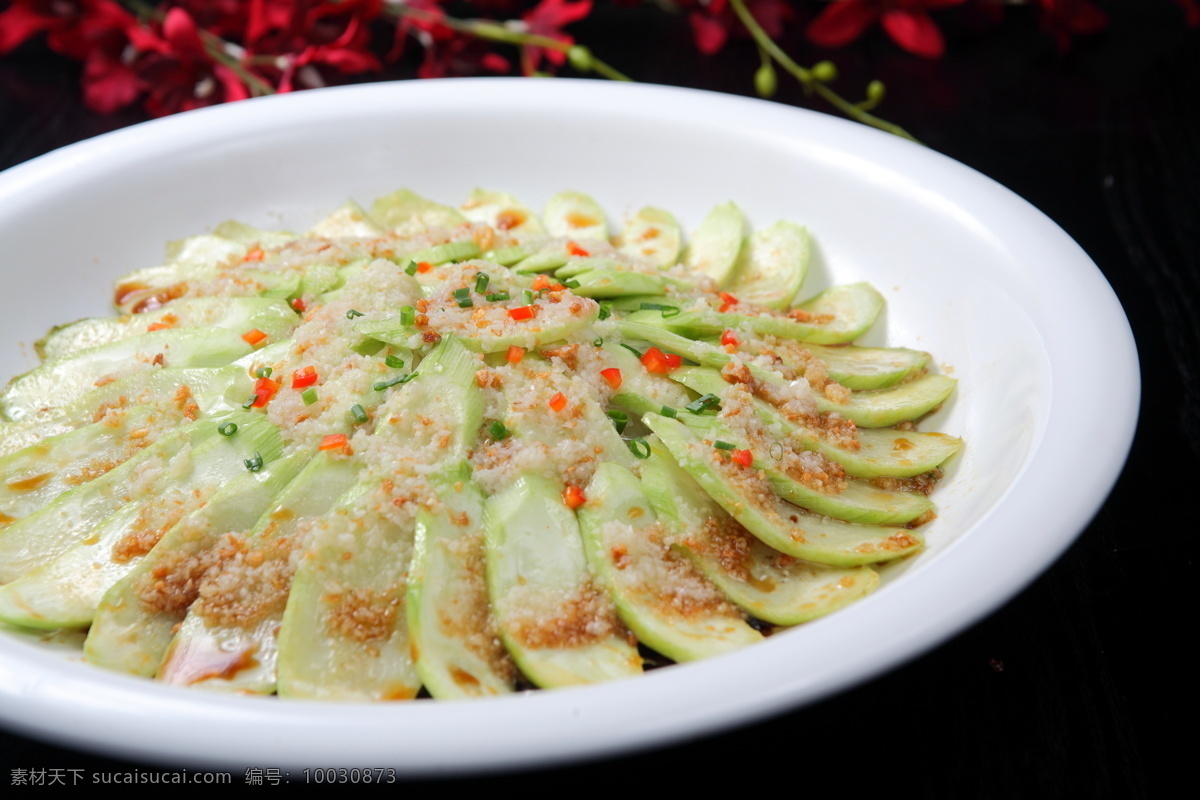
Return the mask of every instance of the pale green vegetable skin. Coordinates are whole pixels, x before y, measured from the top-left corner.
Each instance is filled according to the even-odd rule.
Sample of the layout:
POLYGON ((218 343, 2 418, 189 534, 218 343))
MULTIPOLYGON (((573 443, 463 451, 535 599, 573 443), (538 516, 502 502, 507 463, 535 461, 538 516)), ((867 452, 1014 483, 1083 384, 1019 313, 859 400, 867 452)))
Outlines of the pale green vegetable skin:
MULTIPOLYGON (((0 398, 0 584, 0 621, 32 628, 91 627, 85 646, 87 660, 113 669, 210 689, 336 700, 408 699, 423 686, 438 699, 514 692, 516 667, 538 687, 568 686, 636 675, 643 667, 623 622, 643 643, 678 661, 718 654, 762 639, 741 614, 779 625, 795 625, 839 608, 874 589, 879 577, 868 566, 920 550, 920 533, 876 524, 903 524, 933 509, 923 495, 877 490, 858 478, 913 477, 936 468, 962 446, 954 436, 886 428, 924 415, 950 398, 955 381, 923 372, 931 357, 915 349, 847 347, 881 314, 884 299, 867 284, 836 285, 787 313, 807 273, 809 242, 805 229, 783 221, 745 236, 746 220, 733 202, 715 206, 684 250, 678 222, 662 208, 642 207, 609 246, 604 210, 589 195, 567 191, 550 198, 540 219, 511 194, 476 189, 458 211, 403 189, 375 201, 369 212, 351 200, 309 229, 310 235, 372 240, 393 232, 441 243, 392 259, 402 269, 410 259, 438 265, 482 257, 464 224, 490 224, 519 243, 481 255, 513 269, 507 286, 498 271, 488 291, 508 290, 515 303, 535 272, 547 272, 617 312, 596 347, 624 376, 610 403, 633 411, 629 437, 650 428, 648 460, 635 459, 595 397, 574 404, 571 418, 593 433, 599 465, 576 514, 565 505, 563 484, 530 470, 489 498, 472 480, 468 460, 483 422, 483 394, 475 383, 481 352, 493 366, 523 334, 444 336, 432 351, 407 349, 415 330, 396 319, 371 318, 353 326, 375 358, 399 357, 415 377, 405 385, 345 395, 372 419, 410 420, 373 433, 406 441, 414 411, 442 403, 459 421, 427 479, 442 506, 418 511, 414 525, 396 525, 377 511, 378 478, 362 480, 358 458, 298 452, 282 458, 282 434, 259 414, 243 411, 259 366, 289 361, 299 317, 288 302, 302 296, 333 303, 370 268, 374 257, 310 265, 301 271, 251 251, 281 248, 298 237, 232 222, 168 245, 167 263, 122 277, 117 307, 142 313, 59 326, 37 345, 43 365, 12 381, 0 398), (711 340, 727 328, 798 340, 826 364, 829 377, 853 391, 844 405, 815 394, 820 412, 836 412, 858 424, 858 450, 841 449, 756 397, 753 412, 796 448, 819 451, 853 476, 841 493, 816 492, 776 469, 769 454, 753 450, 754 468, 735 467, 700 439, 736 441, 736 433, 717 418, 683 411, 696 392, 720 395, 729 387, 717 372, 732 356, 711 340), (160 568, 219 548, 224 533, 249 530, 243 546, 264 552, 307 529, 286 603, 242 624, 209 620, 195 609, 147 605, 142 592, 160 568), (365 642, 333 623, 336 591, 363 594, 395 607, 385 636, 365 642), (566 642, 544 625, 572 614, 572 598, 613 614, 611 632, 566 642), (706 274, 739 300, 724 311, 682 310, 697 282, 671 268, 678 262, 706 274), (671 572, 723 599, 685 612, 659 597, 652 578, 671 572), (179 286, 207 281, 240 264, 242 297, 171 299, 179 286), (655 376, 619 340, 643 350, 652 344, 701 365, 655 376), (138 450, 129 435, 148 422, 180 424, 198 414, 199 419, 138 450), (152 518, 168 521, 147 553, 115 555, 152 518), (152 517, 159 497, 184 497, 174 517, 152 517), (160 355, 164 367, 120 374, 124 366, 160 355), (250 328, 266 332, 269 345, 254 349, 241 338, 250 328), (745 536, 740 566, 729 563, 730 536, 745 536), (112 403, 126 408, 103 423, 95 411, 112 403), (507 653, 478 647, 493 634, 492 624, 507 653), (216 435, 223 421, 240 426, 235 436, 216 435), (127 498, 136 477, 144 496, 127 498), (99 474, 78 486, 74 474, 99 474), (665 405, 682 419, 660 416, 665 405)), ((551 447, 562 434, 559 416, 524 416, 507 435, 551 447)), ((542 328, 536 347, 590 340, 595 314, 542 328)), ((510 409, 539 391, 538 382, 511 372, 504 380, 503 399, 510 409)), ((399 278, 414 298, 435 292, 436 273, 399 278)), ((756 379, 781 385, 782 375, 751 364, 756 379)), ((347 414, 338 430, 351 434, 361 420, 347 414)))
MULTIPOLYGON (((593 499, 579 510, 578 516, 588 563, 616 606, 619 617, 644 644, 676 661, 696 660, 728 652, 762 640, 762 636, 722 602, 714 602, 695 608, 686 603, 673 604, 662 581, 685 581, 692 586, 706 582, 700 575, 680 576, 689 571, 667 549, 656 526, 656 516, 636 477, 624 468, 611 462, 600 464, 586 494, 593 499), (613 528, 627 527, 631 533, 613 538, 613 528), (621 563, 614 558, 615 547, 620 547, 621 563)), ((720 595, 710 588, 714 601, 720 595)))
POLYGON ((645 492, 664 524, 672 527, 679 538, 675 548, 686 557, 733 602, 755 617, 779 625, 796 625, 829 613, 871 592, 879 584, 878 574, 868 567, 838 568, 791 558, 780 558, 781 554, 747 533, 729 533, 729 516, 672 458, 660 441, 651 440, 652 454, 643 469, 642 481, 645 492), (730 547, 729 537, 735 535, 747 540, 746 556, 736 566, 730 563, 730 553, 743 552, 741 548, 730 547))
POLYGON ((589 637, 584 644, 565 642, 556 646, 551 633, 551 643, 528 643, 521 631, 521 622, 548 613, 570 614, 568 600, 588 591, 589 575, 576 516, 561 503, 562 487, 544 477, 527 473, 506 489, 488 499, 485 507, 487 558, 487 582, 500 637, 523 674, 541 688, 587 684, 640 674, 642 663, 636 649, 618 631, 602 637, 589 637))

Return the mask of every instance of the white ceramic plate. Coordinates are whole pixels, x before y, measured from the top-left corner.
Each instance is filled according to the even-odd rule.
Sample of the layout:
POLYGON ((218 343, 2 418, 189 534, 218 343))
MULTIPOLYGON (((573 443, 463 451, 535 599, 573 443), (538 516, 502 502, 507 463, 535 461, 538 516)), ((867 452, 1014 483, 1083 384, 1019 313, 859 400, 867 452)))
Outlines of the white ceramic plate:
POLYGON ((968 443, 934 497, 942 515, 926 528, 929 549, 892 572, 882 590, 847 609, 738 653, 608 685, 474 702, 341 705, 216 696, 102 672, 43 642, 0 632, 0 718, 18 729, 79 747, 191 766, 393 766, 409 774, 537 765, 625 751, 746 722, 844 689, 940 642, 1004 602, 1049 565, 1087 524, 1116 479, 1132 437, 1139 395, 1136 352, 1122 309, 1097 269, 1070 237, 1027 203, 992 181, 930 150, 843 120, 770 103, 679 89, 554 80, 457 80, 360 86, 244 102, 140 125, 63 149, 0 175, 0 236, 7 262, 0 299, 0 374, 13 375, 33 365, 30 344, 54 323, 107 312, 111 280, 131 268, 159 263, 164 243, 234 218, 258 225, 303 229, 350 196, 365 202, 403 185, 445 203, 458 203, 475 185, 510 191, 536 207, 559 189, 590 191, 615 218, 646 203, 669 208, 691 229, 714 203, 734 198, 758 225, 781 217, 807 224, 816 237, 818 257, 804 295, 834 283, 869 280, 887 296, 888 310, 867 341, 925 348, 960 381, 958 394, 923 428, 959 434, 968 443), (1102 435, 1107 446, 1083 448, 1102 435))

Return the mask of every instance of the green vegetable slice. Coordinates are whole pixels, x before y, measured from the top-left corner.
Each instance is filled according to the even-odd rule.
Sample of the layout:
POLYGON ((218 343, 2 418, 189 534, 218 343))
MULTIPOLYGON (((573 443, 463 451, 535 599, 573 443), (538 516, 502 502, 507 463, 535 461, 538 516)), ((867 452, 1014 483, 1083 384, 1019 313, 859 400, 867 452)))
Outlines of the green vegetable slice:
POLYGON ((548 201, 543 213, 543 221, 546 231, 550 235, 582 240, 593 239, 607 240, 608 235, 604 211, 594 199, 583 193, 568 191, 556 194, 548 201))
POLYGON ((589 501, 577 512, 589 566, 613 602, 620 618, 642 643, 678 662, 713 656, 761 641, 761 637, 707 580, 669 548, 664 531, 637 478, 626 469, 610 462, 600 464, 586 492, 589 501))
POLYGON ((800 560, 774 550, 755 537, 724 511, 672 458, 660 441, 652 438, 652 454, 642 470, 643 488, 663 523, 674 532, 673 547, 686 557, 733 602, 755 617, 779 625, 796 625, 829 613, 869 593, 879 584, 878 574, 868 567, 837 568, 800 560))
POLYGON ((809 258, 809 238, 805 228, 786 221, 779 221, 751 235, 742 249, 731 278, 726 282, 728 291, 742 301, 754 303, 775 309, 786 309, 800 289, 808 270, 809 258))
POLYGON ((516 670, 492 627, 484 568, 485 551, 481 527, 484 513, 484 495, 470 479, 470 468, 463 462, 433 479, 443 508, 431 511, 422 509, 417 515, 413 562, 407 586, 406 607, 418 674, 427 691, 438 700, 506 694, 514 691, 516 670))
POLYGON ((544 688, 594 683, 640 674, 642 660, 624 632, 609 602, 599 592, 590 579, 576 517, 562 502, 562 487, 541 475, 524 474, 506 489, 488 499, 485 508, 488 589, 500 638, 524 675, 535 684, 544 688))
POLYGON ((669 211, 652 207, 645 207, 638 210, 617 239, 618 252, 644 260, 664 269, 678 262, 681 246, 681 232, 677 221, 669 211))
POLYGON ((732 201, 714 207, 693 235, 683 255, 682 261, 688 268, 707 274, 722 288, 732 279, 744 241, 745 219, 740 209, 732 201))
POLYGON ((460 207, 462 213, 469 221, 484 223, 520 241, 545 234, 545 230, 536 215, 527 207, 510 194, 484 190, 476 187, 460 207))
POLYGON ((643 420, 660 438, 675 460, 703 487, 706 492, 751 533, 776 550, 805 560, 842 567, 857 566, 896 559, 914 552, 923 546, 923 538, 918 532, 895 528, 862 525, 832 520, 806 512, 778 497, 755 471, 738 467, 712 458, 707 447, 681 423, 655 414, 647 414, 643 420))

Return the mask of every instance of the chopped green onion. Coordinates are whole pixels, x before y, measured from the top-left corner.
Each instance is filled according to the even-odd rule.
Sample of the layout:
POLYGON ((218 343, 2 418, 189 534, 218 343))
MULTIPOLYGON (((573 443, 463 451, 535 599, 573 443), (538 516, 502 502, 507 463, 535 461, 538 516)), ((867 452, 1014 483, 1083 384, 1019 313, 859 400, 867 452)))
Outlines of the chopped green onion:
POLYGON ((242 409, 248 409, 252 408, 255 403, 258 399, 258 395, 256 394, 250 397, 246 402, 242 404, 242 409))
POLYGON ((637 358, 641 359, 643 354, 641 352, 629 345, 622 342, 620 346, 628 350, 634 354, 637 358))
POLYGON ((486 300, 490 302, 497 302, 509 300, 510 296, 508 292, 499 292, 486 295, 486 300))
POLYGON ((497 420, 497 421, 492 422, 488 429, 488 431, 494 441, 500 441, 506 438, 510 433, 503 423, 497 420))
POLYGON ((226 422, 218 427, 218 430, 221 435, 226 437, 234 435, 237 432, 238 428, 237 424, 230 422, 226 422))
POLYGON ((735 445, 731 443, 719 440, 714 442, 714 447, 721 450, 731 450, 735 449, 735 445))
POLYGON ((664 318, 676 316, 681 312, 678 307, 651 302, 642 302, 639 307, 643 310, 659 310, 664 318))
POLYGON ((410 326, 414 324, 416 313, 414 307, 405 305, 400 310, 400 321, 403 326, 410 326))
POLYGON ((352 319, 364 316, 363 313, 353 309, 346 312, 346 319, 352 319))
POLYGON ((385 358, 385 363, 388 367, 398 369, 404 367, 404 361, 401 359, 393 355, 387 355, 385 358))
POLYGON ((598 319, 600 320, 604 320, 611 316, 611 310, 609 306, 601 304, 603 305, 600 305, 598 319))
POLYGON ((594 346, 599 347, 603 345, 604 341, 602 337, 598 337, 592 341, 594 346))
POLYGON ((310 388, 301 393, 301 398, 305 405, 311 405, 317 401, 317 392, 315 388, 310 388))
POLYGON ((384 342, 371 338, 365 338, 349 348, 354 352, 366 356, 373 356, 386 346, 384 342))
POLYGON ((644 439, 640 438, 635 438, 627 442, 627 445, 634 456, 639 459, 644 459, 649 458, 651 451, 650 447, 644 439))
POLYGON ((580 287, 580 282, 574 279, 569 279, 564 282, 564 286, 570 289, 575 289, 580 287))
POLYGON ((264 463, 260 454, 256 451, 251 459, 244 460, 244 464, 250 472, 259 472, 262 468, 264 463))
POLYGON ((417 271, 417 263, 410 259, 407 264, 404 268, 404 272, 410 276, 414 276, 417 271))
POLYGON ((255 371, 255 377, 260 378, 269 378, 273 371, 271 367, 261 367, 255 371))
POLYGON ((414 371, 406 375, 401 377, 398 382, 401 384, 405 384, 409 382, 419 376, 419 372, 414 371))
POLYGON ((677 418, 678 413, 677 410, 672 407, 667 406, 663 406, 660 411, 660 415, 671 418, 677 418))
POLYGON ((368 422, 368 417, 362 405, 356 404, 351 407, 350 412, 356 422, 360 424, 368 422))
POLYGON ((390 380, 377 382, 373 384, 373 389, 376 391, 383 391, 397 384, 404 382, 404 376, 399 376, 390 380))
POLYGON ((474 288, 476 293, 483 294, 486 290, 490 279, 487 274, 481 272, 476 275, 474 288))
POLYGON ((462 287, 453 291, 453 297, 457 300, 467 299, 470 295, 470 289, 466 287, 462 287))
POLYGON ((781 443, 775 441, 770 448, 770 455, 775 460, 781 460, 783 456, 783 447, 781 443))
POLYGON ((694 401, 686 405, 685 409, 694 414, 699 414, 708 409, 720 405, 720 397, 710 393, 706 394, 694 401))
POLYGON ((626 413, 618 410, 609 410, 606 413, 609 418, 613 420, 618 434, 622 434, 628 423, 628 417, 626 413))
POLYGON ((473 300, 469 297, 457 299, 457 304, 459 308, 466 308, 473 307, 473 300))
POLYGON ((535 295, 533 291, 528 289, 524 289, 526 290, 522 290, 522 296, 524 305, 528 305, 532 304, 535 300, 535 295))

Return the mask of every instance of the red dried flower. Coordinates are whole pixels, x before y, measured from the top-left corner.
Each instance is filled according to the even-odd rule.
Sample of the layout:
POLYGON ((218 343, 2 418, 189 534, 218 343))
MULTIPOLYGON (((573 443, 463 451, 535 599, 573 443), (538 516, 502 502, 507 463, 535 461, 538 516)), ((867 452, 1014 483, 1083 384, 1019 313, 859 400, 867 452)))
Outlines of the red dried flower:
POLYGON ((1042 29, 1054 37, 1061 53, 1068 49, 1072 36, 1096 34, 1108 25, 1108 18, 1105 12, 1087 0, 1037 0, 1042 12, 1040 22, 1042 29))
POLYGON ((134 17, 111 0, 15 0, 10 7, 0 12, 0 55, 8 52, 40 33, 45 33, 47 45, 56 52, 77 60, 85 60, 96 48, 103 48, 112 53, 120 52, 126 41, 126 31, 137 24, 134 17))
POLYGON ((927 12, 962 4, 966 0, 840 0, 826 7, 809 25, 806 32, 809 39, 819 46, 831 48, 841 47, 856 40, 877 20, 891 39, 906 51, 925 58, 939 58, 944 54, 945 42, 939 29, 927 12))
MULTIPOLYGON (((592 0, 541 0, 538 5, 522 17, 528 33, 547 37, 572 45, 575 39, 563 32, 562 28, 587 17, 592 8, 592 0)), ((522 51, 522 67, 527 74, 537 70, 543 55, 553 65, 562 65, 567 58, 564 52, 536 47, 525 47, 522 51)))

